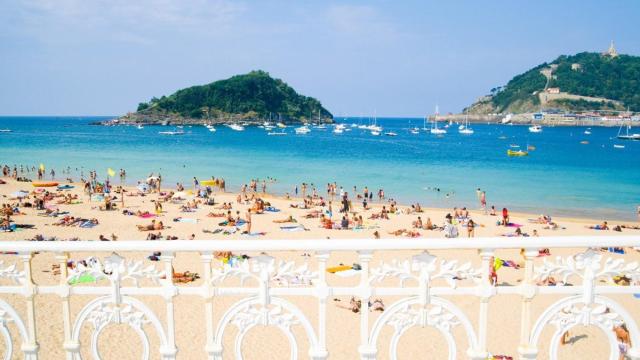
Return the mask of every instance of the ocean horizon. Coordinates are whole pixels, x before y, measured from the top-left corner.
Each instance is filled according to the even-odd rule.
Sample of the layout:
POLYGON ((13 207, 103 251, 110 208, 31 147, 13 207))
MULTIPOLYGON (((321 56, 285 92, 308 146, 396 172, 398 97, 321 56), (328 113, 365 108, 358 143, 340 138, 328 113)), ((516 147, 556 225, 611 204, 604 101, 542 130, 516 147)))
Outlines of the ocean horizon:
POLYGON ((228 190, 235 191, 252 179, 276 178, 276 182, 268 184, 268 192, 281 195, 294 193, 295 186, 304 182, 315 185, 320 196, 326 195, 326 183, 335 181, 350 193, 356 185, 359 193, 366 186, 371 190, 384 189, 386 195, 404 204, 419 203, 424 207, 462 207, 477 208, 476 188, 485 189, 489 206, 506 207, 513 211, 559 216, 604 219, 635 220, 640 191, 640 142, 622 142, 615 139, 618 129, 593 127, 589 136, 583 127, 545 127, 541 134, 530 133, 526 126, 509 126, 494 124, 473 124, 474 135, 458 134, 458 125, 453 124, 444 137, 437 137, 421 130, 419 134, 412 134, 408 129, 423 126, 423 120, 418 118, 378 118, 377 123, 387 131, 394 131, 398 136, 375 136, 350 124, 370 124, 371 118, 339 117, 335 121, 347 124, 344 134, 334 134, 331 127, 323 131, 313 128, 308 135, 296 135, 291 125, 286 130, 288 136, 268 136, 264 129, 251 126, 240 132, 219 125, 215 134, 200 126, 186 127, 182 136, 159 135, 159 131, 173 130, 174 127, 147 126, 143 129, 127 126, 108 127, 88 125, 93 121, 111 118, 91 116, 2 116, 0 120, 0 128, 13 131, 0 134, 0 164, 37 166, 41 163, 56 170, 58 180, 67 177, 62 171, 69 167, 74 180, 97 169, 99 181, 107 178, 107 168, 127 170, 127 184, 134 184, 152 174, 162 174, 164 187, 174 187, 178 181, 189 187, 194 176, 202 180, 213 176, 225 178, 228 190), (534 146, 528 157, 507 157, 506 150, 534 146), (614 148, 613 144, 624 144, 625 149, 614 148))

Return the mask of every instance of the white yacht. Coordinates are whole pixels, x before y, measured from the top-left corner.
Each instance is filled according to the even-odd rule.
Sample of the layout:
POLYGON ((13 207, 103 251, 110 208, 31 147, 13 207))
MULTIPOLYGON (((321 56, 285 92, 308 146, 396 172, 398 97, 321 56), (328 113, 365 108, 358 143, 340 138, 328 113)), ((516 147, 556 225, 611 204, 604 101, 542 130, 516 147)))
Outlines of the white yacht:
POLYGON ((528 128, 529 132, 534 133, 541 133, 543 130, 542 126, 538 125, 533 125, 528 128))
POLYGON ((307 134, 312 131, 310 129, 307 125, 303 125, 303 126, 296 128, 295 129, 295 133, 298 134, 307 134))
POLYGON ((239 124, 228 124, 227 126, 231 129, 235 131, 244 131, 245 129, 245 127, 239 124))

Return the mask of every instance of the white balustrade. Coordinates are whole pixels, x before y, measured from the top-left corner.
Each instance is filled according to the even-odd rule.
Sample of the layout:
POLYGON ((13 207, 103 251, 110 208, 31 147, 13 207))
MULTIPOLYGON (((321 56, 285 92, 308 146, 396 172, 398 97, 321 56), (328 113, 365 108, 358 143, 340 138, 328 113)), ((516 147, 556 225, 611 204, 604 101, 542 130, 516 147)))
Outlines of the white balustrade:
POLYGON ((189 311, 202 311, 205 319, 206 343, 202 350, 202 358, 222 359, 223 353, 241 360, 245 336, 255 325, 272 326, 284 333, 290 344, 289 358, 327 359, 332 353, 327 347, 327 300, 333 296, 353 296, 361 300, 359 342, 358 351, 362 359, 377 359, 379 334, 387 327, 393 330, 388 351, 390 359, 396 359, 399 339, 412 327, 432 327, 441 333, 448 347, 448 358, 487 359, 487 328, 495 326, 488 317, 491 297, 516 293, 522 298, 520 346, 514 350, 522 360, 538 358, 541 333, 547 327, 555 327, 548 354, 540 357, 557 359, 560 339, 566 331, 577 325, 594 326, 604 330, 610 345, 610 360, 619 358, 619 347, 613 329, 624 324, 629 332, 632 346, 627 351, 628 358, 640 360, 640 333, 636 321, 640 306, 626 310, 609 295, 640 293, 640 264, 599 252, 601 246, 640 247, 640 237, 548 237, 534 238, 331 240, 135 241, 103 242, 1 242, 0 251, 18 254, 2 256, 5 261, 0 263, 0 295, 15 294, 23 297, 26 304, 22 316, 6 301, 0 298, 0 333, 5 343, 4 360, 18 356, 18 350, 13 348, 13 336, 18 337, 24 359, 48 358, 38 352, 35 296, 47 294, 59 295, 62 306, 61 314, 49 314, 63 317, 64 341, 61 345, 68 359, 81 359, 81 346, 89 346, 93 358, 100 358, 98 344, 101 332, 110 324, 126 324, 142 339, 143 359, 150 359, 150 342, 144 329, 154 329, 159 340, 159 353, 163 359, 175 359, 180 352, 176 345, 174 302, 175 296, 191 296, 204 298, 204 309, 193 308, 189 311), (490 264, 497 249, 524 249, 524 278, 519 286, 506 286, 491 283, 490 264), (361 267, 358 285, 350 287, 331 286, 327 281, 326 269, 332 252, 356 252, 361 267), (199 255, 203 278, 200 286, 177 286, 172 280, 174 254, 187 252, 199 255), (52 252, 60 268, 59 285, 39 285, 33 283, 31 262, 34 252, 52 252), (454 258, 437 258, 429 250, 478 249, 478 260, 463 264, 454 258), (478 299, 479 317, 476 326, 455 303, 446 297, 472 296, 478 299), (304 313, 286 297, 309 296, 317 300, 318 317, 315 327, 304 313), (540 248, 574 248, 583 250, 571 256, 548 259, 535 267, 534 260, 540 248), (369 300, 375 296, 395 296, 401 299, 389 305, 374 322, 370 322, 369 300), (143 302, 136 299, 137 295, 155 295, 165 300, 166 314, 164 322, 143 302), (278 251, 302 251, 315 254, 316 268, 312 269, 306 261, 296 262, 278 259, 278 251), (538 297, 552 295, 563 297, 546 309, 538 319, 532 319, 531 303, 538 297), (213 255, 214 251, 250 252, 250 260, 222 265, 213 255), (402 250, 413 255, 387 262, 376 262, 376 251, 402 250), (68 253, 89 252, 96 255, 89 261, 67 270, 68 253), (161 251, 159 264, 127 258, 132 252, 161 251), (536 283, 551 276, 561 280, 580 279, 581 283, 574 286, 540 286, 536 283), (77 295, 91 295, 95 297, 76 314, 71 313, 70 299, 77 295), (621 275, 632 278, 632 286, 601 285, 600 280, 621 275), (214 298, 226 296, 243 296, 228 309, 215 309, 214 298), (294 327, 301 328, 309 345, 309 354, 299 354, 294 327), (237 329, 234 348, 224 348, 223 336, 230 325, 237 329), (462 328, 468 348, 459 351, 453 328, 462 328), (80 331, 87 325, 91 328, 90 344, 81 344, 80 331), (86 286, 78 281, 86 277, 96 279, 96 285, 86 286), (239 285, 227 286, 227 279, 235 279, 239 285), (155 285, 139 287, 142 280, 155 285), (216 324, 214 317, 217 310, 221 315, 216 324), (13 335, 7 325, 15 323, 13 335), (396 286, 382 286, 391 282, 396 282, 396 286), (433 285, 439 281, 447 286, 433 285))

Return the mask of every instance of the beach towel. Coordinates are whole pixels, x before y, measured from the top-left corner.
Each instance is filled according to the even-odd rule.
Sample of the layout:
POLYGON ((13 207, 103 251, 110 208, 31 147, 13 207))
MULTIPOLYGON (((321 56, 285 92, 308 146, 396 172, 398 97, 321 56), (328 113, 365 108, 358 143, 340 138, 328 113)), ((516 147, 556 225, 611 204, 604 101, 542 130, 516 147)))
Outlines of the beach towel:
POLYGON ((304 231, 305 230, 304 227, 300 226, 282 226, 279 228, 283 231, 294 232, 300 231, 304 231))
POLYGON ((510 227, 514 227, 518 228, 523 226, 524 225, 514 223, 510 223, 506 226, 510 227))
POLYGON ((72 285, 86 283, 93 283, 100 279, 98 279, 93 276, 89 274, 84 274, 80 276, 81 277, 70 279, 68 282, 69 285, 72 285))
POLYGON ((198 219, 188 218, 177 218, 173 220, 175 221, 173 222, 190 223, 198 223, 198 219))
POLYGON ((334 273, 343 272, 349 270, 353 270, 352 267, 353 266, 344 265, 340 265, 338 266, 330 267, 325 270, 330 273, 334 273))
POLYGON ((625 250, 623 248, 615 247, 608 247, 608 252, 619 254, 625 254, 625 250))
POLYGON ((149 218, 156 217, 156 215, 155 214, 147 213, 145 214, 139 215, 140 218, 149 218))
POLYGON ((86 222, 82 222, 79 226, 81 228, 92 228, 98 225, 90 221, 84 221, 86 222))
POLYGON ((265 207, 264 210, 268 212, 280 212, 280 209, 274 208, 276 207, 268 206, 270 207, 265 207))
POLYGON ((351 277, 359 275, 360 272, 358 270, 352 269, 347 269, 349 270, 339 271, 335 272, 335 275, 339 276, 344 278, 351 277))
POLYGON ((246 233, 242 235, 244 235, 253 237, 258 236, 263 236, 267 234, 266 232, 252 232, 250 233, 246 233))

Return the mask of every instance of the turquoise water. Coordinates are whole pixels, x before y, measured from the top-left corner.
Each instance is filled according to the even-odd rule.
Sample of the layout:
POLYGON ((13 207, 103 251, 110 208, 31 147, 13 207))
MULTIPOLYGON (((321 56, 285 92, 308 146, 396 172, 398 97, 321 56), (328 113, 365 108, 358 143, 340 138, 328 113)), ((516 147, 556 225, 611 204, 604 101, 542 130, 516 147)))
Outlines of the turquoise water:
MULTIPOLYGON (((104 127, 87 125, 98 118, 58 117, 0 117, 0 129, 12 129, 11 133, 0 133, 0 164, 44 164, 60 173, 69 165, 77 176, 94 168, 104 178, 108 167, 128 170, 128 183, 144 178, 152 172, 162 174, 165 185, 180 181, 190 184, 192 177, 224 176, 231 191, 253 178, 273 177, 279 180, 267 188, 278 193, 292 192, 296 183, 316 183, 320 194, 325 194, 326 183, 336 181, 350 191, 354 185, 375 190, 382 187, 388 195, 404 203, 419 202, 424 206, 477 206, 475 188, 486 189, 489 205, 530 212, 603 218, 635 219, 635 209, 640 203, 640 142, 624 142, 625 149, 615 149, 617 128, 592 128, 592 135, 583 135, 585 128, 565 127, 545 128, 542 134, 531 134, 525 126, 474 125, 475 134, 469 136, 459 135, 455 124, 446 136, 439 138, 424 132, 414 135, 407 130, 412 126, 422 127, 421 119, 379 119, 377 124, 397 133, 397 137, 375 136, 356 128, 341 135, 313 129, 309 135, 295 135, 290 126, 288 136, 267 136, 266 131, 254 127, 240 133, 219 125, 213 134, 203 127, 186 127, 184 136, 162 136, 158 132, 174 129, 170 127, 104 127), (528 157, 512 158, 505 156, 510 144, 531 145, 537 147, 528 157), (588 139, 589 145, 579 144, 588 139)), ((337 120, 348 123, 369 122, 355 118, 337 120)))

